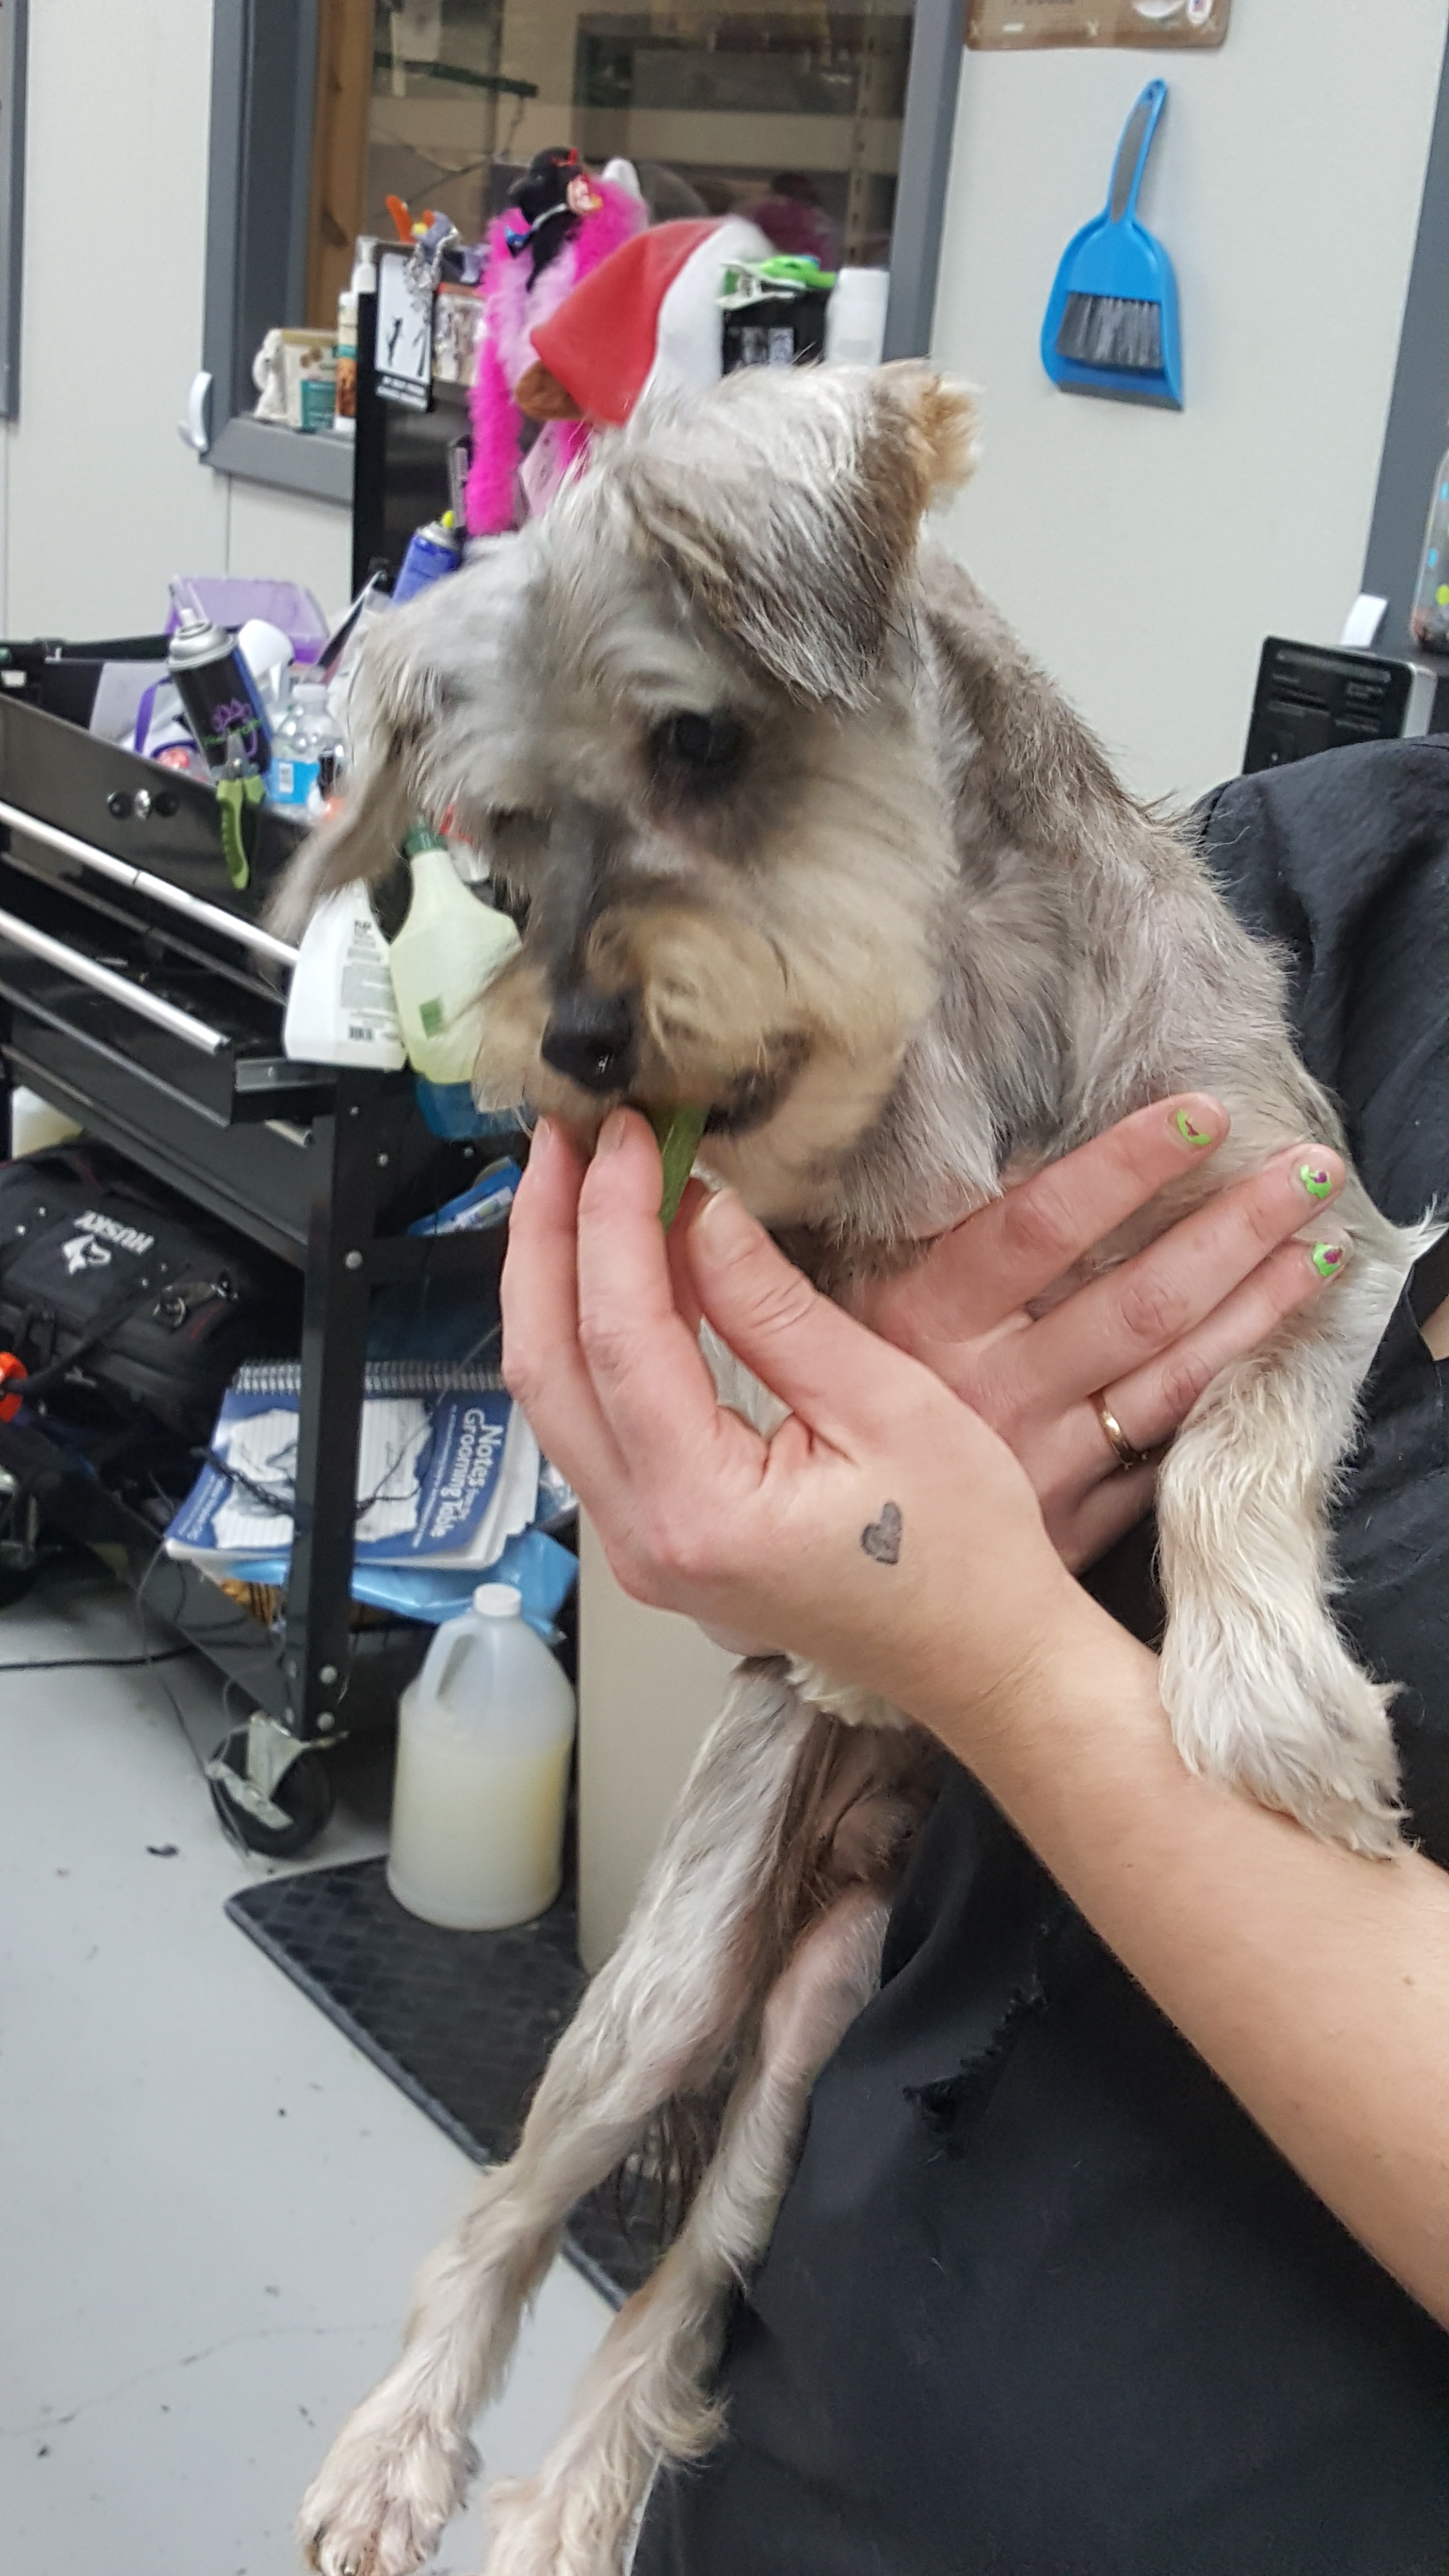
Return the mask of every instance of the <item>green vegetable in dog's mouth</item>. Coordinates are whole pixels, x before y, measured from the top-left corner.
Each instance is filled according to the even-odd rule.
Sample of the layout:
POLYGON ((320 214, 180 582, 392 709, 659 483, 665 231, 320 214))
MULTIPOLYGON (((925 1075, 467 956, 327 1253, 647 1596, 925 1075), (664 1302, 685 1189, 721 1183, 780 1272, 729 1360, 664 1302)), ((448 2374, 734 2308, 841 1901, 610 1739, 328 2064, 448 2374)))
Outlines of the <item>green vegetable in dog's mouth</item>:
POLYGON ((651 1107, 646 1112, 659 1144, 663 1165, 663 1188, 660 1212, 661 1223, 667 1230, 677 1213, 705 1129, 707 1110, 688 1105, 671 1108, 651 1107))

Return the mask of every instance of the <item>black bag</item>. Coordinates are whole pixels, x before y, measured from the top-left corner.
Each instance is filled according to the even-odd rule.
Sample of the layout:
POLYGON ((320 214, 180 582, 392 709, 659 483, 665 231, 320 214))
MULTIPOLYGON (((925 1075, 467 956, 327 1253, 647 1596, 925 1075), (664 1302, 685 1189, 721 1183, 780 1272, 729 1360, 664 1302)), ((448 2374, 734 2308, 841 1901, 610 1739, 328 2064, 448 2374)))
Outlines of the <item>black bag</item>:
MULTIPOLYGON (((0 1165, 0 1343, 24 1363, 32 1395, 62 1408, 66 1379, 77 1368, 121 1408, 148 1416, 185 1441, 209 1439, 226 1384, 244 1360, 294 1354, 299 1346, 300 1285, 295 1272, 245 1239, 199 1218, 187 1202, 162 1190, 108 1149, 83 1141, 0 1165)), ((15 1379, 0 1395, 22 1391, 15 1379)))

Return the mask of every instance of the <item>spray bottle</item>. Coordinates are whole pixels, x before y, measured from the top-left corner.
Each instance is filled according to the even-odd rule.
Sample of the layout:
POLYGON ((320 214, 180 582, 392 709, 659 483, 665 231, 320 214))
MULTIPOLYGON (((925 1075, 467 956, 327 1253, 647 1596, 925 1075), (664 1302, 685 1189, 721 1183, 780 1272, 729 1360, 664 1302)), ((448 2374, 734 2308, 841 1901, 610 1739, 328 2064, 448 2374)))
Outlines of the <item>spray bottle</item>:
POLYGON ((412 868, 412 897, 406 919, 388 954, 403 1043, 418 1079, 418 1103, 433 1133, 453 1137, 478 1133, 481 1125, 471 1085, 482 1031, 483 989, 519 947, 518 932, 508 917, 484 904, 461 883, 445 842, 431 826, 420 822, 407 834, 403 847, 412 868))

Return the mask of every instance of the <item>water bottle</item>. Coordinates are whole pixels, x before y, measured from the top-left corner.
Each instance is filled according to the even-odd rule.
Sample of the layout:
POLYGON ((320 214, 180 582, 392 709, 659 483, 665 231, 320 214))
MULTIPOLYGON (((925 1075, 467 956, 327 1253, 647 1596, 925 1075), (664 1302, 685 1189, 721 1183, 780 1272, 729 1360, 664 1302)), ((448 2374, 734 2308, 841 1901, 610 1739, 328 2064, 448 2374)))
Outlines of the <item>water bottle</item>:
POLYGON ((332 710, 329 685, 322 681, 304 683, 304 710, 308 723, 306 753, 317 765, 315 812, 323 807, 336 786, 345 762, 346 747, 344 734, 332 710))
POLYGON ((511 1585, 480 1585, 468 1614, 439 1626, 419 1675, 402 1695, 387 1881, 399 1903, 423 1920, 455 1930, 495 1930, 532 1920, 554 1903, 562 1882, 562 1841, 575 1714, 574 1693, 549 1649, 521 1617, 521 1597, 511 1585))
POLYGON ((325 682, 298 678, 292 686, 290 700, 273 737, 273 756, 267 775, 268 798, 273 805, 296 816, 320 814, 337 774, 342 746, 340 732, 328 709, 325 682))
POLYGON ((271 760, 266 774, 267 798, 274 807, 298 817, 305 813, 312 788, 316 785, 316 769, 308 763, 304 743, 304 712, 300 688, 294 683, 273 731, 271 760))

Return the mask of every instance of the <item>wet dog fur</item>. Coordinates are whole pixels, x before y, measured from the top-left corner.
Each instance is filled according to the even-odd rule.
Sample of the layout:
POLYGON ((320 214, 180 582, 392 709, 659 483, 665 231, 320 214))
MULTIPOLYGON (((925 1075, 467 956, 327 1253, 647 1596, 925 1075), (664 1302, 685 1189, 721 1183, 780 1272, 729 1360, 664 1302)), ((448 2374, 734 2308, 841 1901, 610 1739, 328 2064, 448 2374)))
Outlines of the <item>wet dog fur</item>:
MULTIPOLYGON (((903 1262, 968 1209, 1157 1096, 1206 1088, 1232 1112, 1230 1142, 1097 1252, 1116 1259, 1290 1141, 1344 1142, 1336 1111, 1293 1054, 1279 960, 1234 923, 1187 831, 1131 798, 1091 736, 960 568, 921 540, 924 512, 971 471, 976 431, 970 395, 918 365, 869 370, 747 371, 705 396, 644 409, 533 527, 477 548, 466 569, 378 627, 359 687, 361 753, 344 819, 302 851, 275 918, 294 937, 327 892, 389 870, 412 815, 450 816, 526 914, 526 935, 479 1018, 478 1097, 555 1113, 588 1134, 618 1100, 705 1109, 704 1171, 734 1184, 824 1287, 903 1262)), ((725 2293, 767 2244, 815 2075, 873 1989, 892 1878, 927 1791, 923 1744, 898 1714, 821 1674, 768 1659, 745 1664, 703 1749, 625 1936, 554 2053, 518 2147, 425 2274, 400 2362, 345 2426, 302 2510, 303 2544, 325 2576, 405 2576, 426 2558, 476 2466, 469 2439, 576 2198, 644 2148, 668 2108, 722 2102, 702 2180, 664 2263, 606 2335, 565 2434, 536 2479, 495 2491, 488 2576, 616 2576, 657 2462, 698 2457, 720 2431, 710 2384, 725 2293)), ((1363 1374, 1423 1236, 1390 1227, 1352 1175, 1334 1214, 1351 1259, 1341 1283, 1201 1392, 1159 1475, 1164 1701, 1183 1759, 1365 1854, 1396 1849, 1400 1809, 1386 1691, 1357 1667, 1333 1624, 1325 1512, 1363 1374)))

